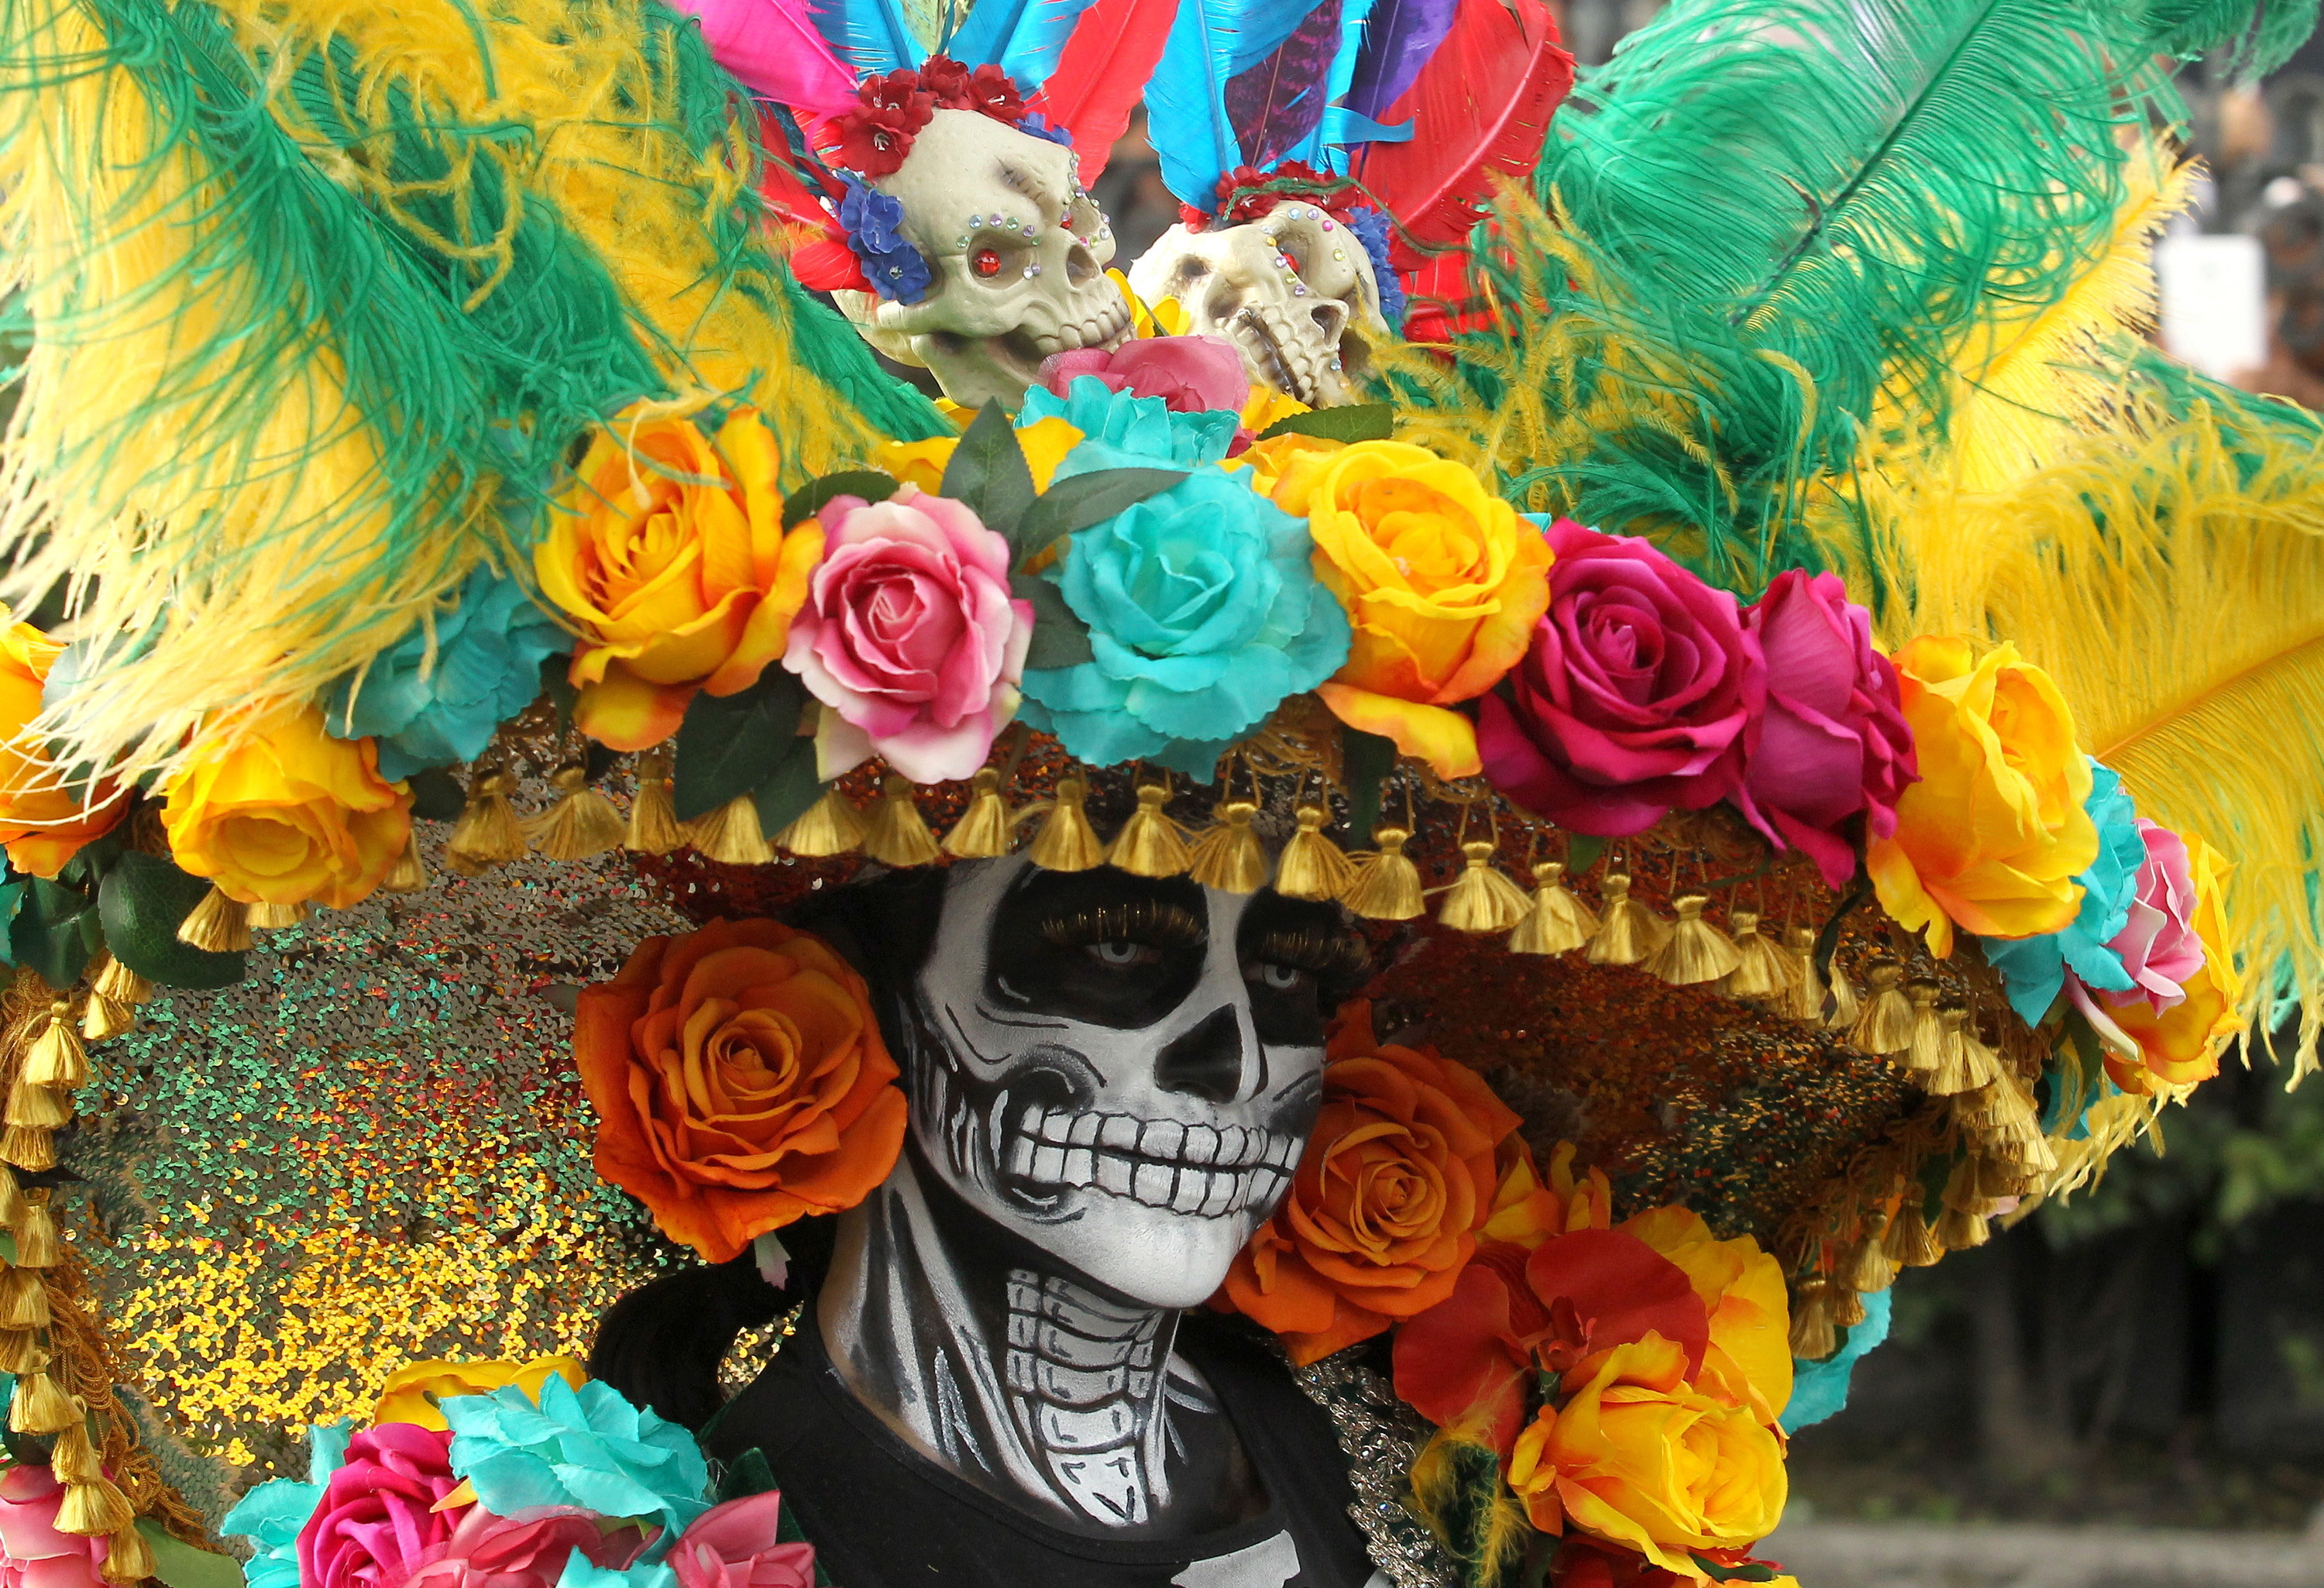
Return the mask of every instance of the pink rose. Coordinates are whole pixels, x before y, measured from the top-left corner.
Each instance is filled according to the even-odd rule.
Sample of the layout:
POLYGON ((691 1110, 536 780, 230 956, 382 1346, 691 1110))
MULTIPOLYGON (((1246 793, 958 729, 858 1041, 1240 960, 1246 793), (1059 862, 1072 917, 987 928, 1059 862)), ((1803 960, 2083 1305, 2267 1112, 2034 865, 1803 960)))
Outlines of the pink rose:
POLYGON ((1519 804, 1574 832, 1619 837, 1644 831, 1672 808, 1703 808, 1738 792, 1766 697, 1766 676, 1757 640, 1743 627, 1737 602, 1669 560, 1644 539, 1606 535, 1561 519, 1545 532, 1555 557, 1548 571, 1551 599, 1526 655, 1498 689, 1480 698, 1479 739, 1484 771, 1495 786, 1519 804))
POLYGON ((345 1463, 328 1478, 323 1497, 296 1539, 301 1588, 399 1588, 413 1569, 452 1536, 469 1507, 438 1512, 433 1507, 460 1484, 447 1463, 452 1433, 394 1422, 359 1432, 350 1439, 345 1463))
POLYGON ((771 1491, 720 1504, 699 1517, 680 1537, 667 1558, 681 1588, 814 1588, 816 1554, 809 1544, 776 1542, 780 1494, 771 1491))
POLYGON ((1135 397, 1162 397, 1168 411, 1185 413, 1223 410, 1240 414, 1250 401, 1250 383, 1236 349, 1222 338, 1200 336, 1178 336, 1133 339, 1111 353, 1100 349, 1083 349, 1053 354, 1040 365, 1038 382, 1056 396, 1068 396, 1072 380, 1082 375, 1096 378, 1111 391, 1129 390, 1135 397))
POLYGON ((1847 600, 1845 585, 1837 576, 1791 570, 1779 575, 1745 617, 1746 628, 1758 642, 1766 667, 1767 698, 1758 742, 1748 761, 1742 805, 1757 826, 1779 844, 1794 845, 1812 859, 1831 888, 1842 888, 1856 870, 1855 847, 1840 828, 1861 812, 1874 839, 1894 835, 1896 799, 1918 774, 1911 734, 1904 720, 1895 668, 1872 645, 1869 613, 1847 600))
POLYGON ((0 1588, 109 1588, 97 1574, 109 1551, 106 1539, 60 1533, 55 1525, 65 1488, 47 1467, 14 1466, 0 1474, 0 1588))
POLYGON ((476 1506, 467 1508, 457 1527, 437 1552, 406 1579, 404 1588, 554 1588, 576 1548, 597 1566, 618 1571, 631 1565, 650 1541, 647 1531, 632 1526, 604 1533, 593 1513, 568 1507, 547 1507, 527 1511, 513 1519, 500 1518, 476 1506))
POLYGON ((826 780, 877 753, 905 776, 921 784, 970 777, 984 762, 996 734, 1014 716, 1033 614, 1030 604, 1010 598, 1009 543, 963 504, 904 485, 890 500, 875 504, 842 495, 822 509, 827 550, 811 579, 807 604, 792 621, 783 663, 825 706, 817 747, 820 773, 826 780))
POLYGON ((2199 898, 2187 845, 2178 834, 2143 817, 2135 823, 2146 847, 2126 926, 2106 946, 2118 955, 2135 986, 2124 991, 2097 990, 2094 996, 2119 1009, 2144 1001, 2159 1012, 2170 1010, 2185 999, 2185 984, 2206 964, 2206 947, 2193 922, 2199 898))

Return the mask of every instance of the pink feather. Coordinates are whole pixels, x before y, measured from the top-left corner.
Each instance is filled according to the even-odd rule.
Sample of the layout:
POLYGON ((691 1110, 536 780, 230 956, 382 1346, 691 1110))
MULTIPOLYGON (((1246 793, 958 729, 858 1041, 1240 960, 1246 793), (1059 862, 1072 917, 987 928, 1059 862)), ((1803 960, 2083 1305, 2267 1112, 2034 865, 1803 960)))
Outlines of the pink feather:
POLYGON ((1103 170, 1161 56, 1176 14, 1178 0, 1096 0, 1080 17, 1063 47, 1057 65, 1029 106, 1072 135, 1084 184, 1093 184, 1103 170))
POLYGON ((1428 256, 1411 244, 1458 245, 1490 203, 1493 172, 1520 182, 1538 165, 1552 115, 1573 84, 1573 58, 1561 47, 1554 16, 1543 0, 1465 0, 1452 28, 1410 88, 1380 118, 1391 125, 1411 118, 1416 134, 1409 142, 1363 144, 1352 172, 1403 225, 1403 235, 1392 235, 1391 254, 1399 268, 1409 272, 1428 256))
POLYGON ((715 60, 755 95, 788 106, 823 115, 836 115, 856 103, 857 74, 839 59, 806 14, 803 0, 672 0, 677 8, 697 18, 715 60))

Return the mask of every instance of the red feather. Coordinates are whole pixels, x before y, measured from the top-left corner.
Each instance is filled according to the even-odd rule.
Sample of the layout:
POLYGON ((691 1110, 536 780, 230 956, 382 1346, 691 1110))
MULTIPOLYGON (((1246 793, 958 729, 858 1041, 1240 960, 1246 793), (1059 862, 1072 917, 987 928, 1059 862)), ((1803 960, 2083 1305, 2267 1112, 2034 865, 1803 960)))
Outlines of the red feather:
POLYGON ((1412 245, 1457 245, 1485 213, 1492 195, 1491 172, 1521 182, 1538 164, 1552 116, 1573 84, 1574 60, 1561 45, 1554 14, 1542 0, 1465 0, 1452 29, 1413 85, 1380 118, 1390 125, 1411 118, 1416 134, 1407 142, 1362 144, 1352 172, 1402 224, 1404 235, 1392 235, 1391 254, 1399 269, 1413 270, 1429 255, 1412 245))
POLYGON ((1176 16, 1178 0, 1096 0, 1080 17, 1061 51, 1058 64, 1028 106, 1072 135, 1084 185, 1093 185, 1103 170, 1161 56, 1176 16))

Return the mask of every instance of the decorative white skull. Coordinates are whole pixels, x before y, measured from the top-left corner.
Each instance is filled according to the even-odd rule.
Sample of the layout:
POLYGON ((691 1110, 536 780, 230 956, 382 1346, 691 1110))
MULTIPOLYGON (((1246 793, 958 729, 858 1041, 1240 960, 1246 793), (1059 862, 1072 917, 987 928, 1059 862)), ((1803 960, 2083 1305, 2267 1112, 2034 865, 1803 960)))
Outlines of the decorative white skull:
POLYGON ((1373 266, 1362 242, 1325 211, 1312 204, 1285 203, 1254 223, 1196 232, 1173 226, 1127 272, 1133 291, 1148 303, 1172 298, 1186 311, 1192 333, 1224 337, 1235 345, 1251 378, 1315 407, 1358 402, 1360 394, 1353 378, 1364 372, 1373 349, 1390 339, 1373 266))
POLYGON ((902 235, 926 259, 933 279, 921 300, 911 304, 849 291, 835 296, 869 343, 894 358, 928 367, 951 400, 973 407, 991 398, 1014 410, 1047 355, 1088 346, 1116 347, 1130 331, 1130 309, 1103 270, 1115 253, 1111 227, 1079 180, 1072 151, 976 112, 940 107, 918 135, 899 169, 868 184, 903 205, 902 235))

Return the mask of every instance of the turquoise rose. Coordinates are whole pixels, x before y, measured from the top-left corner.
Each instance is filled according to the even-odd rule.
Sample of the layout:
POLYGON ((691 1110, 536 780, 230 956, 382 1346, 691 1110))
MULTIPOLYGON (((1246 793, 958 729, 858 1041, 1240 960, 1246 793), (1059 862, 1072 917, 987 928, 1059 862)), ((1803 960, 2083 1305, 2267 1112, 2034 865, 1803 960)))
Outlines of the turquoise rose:
POLYGON ((609 1385, 592 1380, 577 1390, 554 1375, 543 1383, 538 1406, 516 1385, 486 1395, 447 1398, 439 1407, 454 1436, 448 1454, 452 1471, 471 1482, 482 1506, 494 1516, 513 1517, 532 1507, 572 1506, 606 1517, 659 1521, 665 1528, 645 1558, 656 1562, 689 1523, 708 1509, 708 1470, 700 1448, 689 1430, 630 1403, 609 1385))
POLYGON ((1093 659, 1077 666, 1024 673, 1025 720, 1056 735, 1071 753, 1097 766, 1150 760, 1202 782, 1212 779, 1218 757, 1289 696, 1313 688, 1342 666, 1351 643, 1350 625, 1339 605, 1312 573, 1309 527, 1259 497, 1232 475, 1205 466, 1179 485, 1071 538, 1061 568, 1048 571, 1073 613, 1090 626, 1093 659))
POLYGON ((524 709, 540 694, 541 662, 570 651, 573 640, 513 581, 481 566, 468 577, 450 611, 436 615, 434 666, 426 671, 427 634, 417 627, 376 659, 362 676, 359 693, 353 675, 339 680, 327 701, 327 726, 337 737, 376 739, 381 775, 392 781, 425 769, 471 760, 484 750, 500 725, 524 709))
POLYGON ((2039 1024, 2061 990, 2068 967, 2089 987, 2126 992, 2134 983, 2118 954, 2107 946, 2124 930, 2146 853, 2131 799, 2115 771, 2090 759, 2094 786, 2084 806, 2098 832, 2100 850, 2092 865, 2076 879, 2085 891, 2076 920, 2061 932, 2021 939, 1982 938, 1979 942, 1987 962, 2002 974, 2011 1007, 2030 1025, 2039 1024))
POLYGON ((1070 452, 1057 472, 1060 478, 1100 469, 1169 464, 1190 468, 1224 459, 1240 427, 1240 415, 1222 411, 1174 414, 1161 397, 1139 397, 1128 391, 1111 391, 1095 376, 1075 376, 1064 398, 1041 387, 1028 391, 1016 422, 1019 429, 1048 417, 1061 417, 1084 433, 1084 439, 1070 452))

